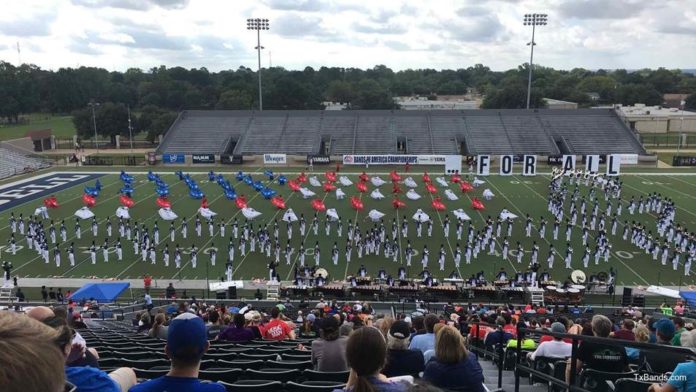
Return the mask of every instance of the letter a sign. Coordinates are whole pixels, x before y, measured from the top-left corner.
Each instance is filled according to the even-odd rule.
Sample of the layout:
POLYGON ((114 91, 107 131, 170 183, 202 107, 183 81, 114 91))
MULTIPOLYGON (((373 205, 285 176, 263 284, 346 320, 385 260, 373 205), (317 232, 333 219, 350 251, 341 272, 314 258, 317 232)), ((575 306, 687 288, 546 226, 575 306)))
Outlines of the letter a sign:
POLYGON ((562 158, 562 171, 565 172, 570 171, 574 171, 576 166, 576 156, 574 155, 563 155, 562 158))

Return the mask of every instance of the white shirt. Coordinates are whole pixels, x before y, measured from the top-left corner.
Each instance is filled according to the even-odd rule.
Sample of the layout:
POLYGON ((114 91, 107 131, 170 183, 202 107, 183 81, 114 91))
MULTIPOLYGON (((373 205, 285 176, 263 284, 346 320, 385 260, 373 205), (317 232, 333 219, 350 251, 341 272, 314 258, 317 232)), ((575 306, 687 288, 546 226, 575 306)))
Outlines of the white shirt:
POLYGON ((546 341, 540 344, 536 350, 531 354, 530 358, 533 360, 537 357, 562 358, 571 357, 572 345, 563 341, 551 340, 553 341, 546 341))
POLYGON ((144 298, 146 306, 147 305, 151 305, 152 303, 152 299, 150 295, 149 294, 145 294, 144 298))

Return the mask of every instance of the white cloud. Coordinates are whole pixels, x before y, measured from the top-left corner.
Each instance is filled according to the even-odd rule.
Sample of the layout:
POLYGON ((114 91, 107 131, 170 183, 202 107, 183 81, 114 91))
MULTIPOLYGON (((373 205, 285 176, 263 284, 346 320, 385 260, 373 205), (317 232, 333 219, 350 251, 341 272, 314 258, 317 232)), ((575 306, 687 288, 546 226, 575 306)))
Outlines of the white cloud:
POLYGON ((382 0, 367 2, 347 0, 23 0, 4 2, 0 22, 0 58, 10 62, 16 59, 16 41, 21 43, 23 60, 50 69, 67 66, 88 65, 120 70, 136 67, 146 69, 160 65, 208 68, 212 70, 236 69, 240 66, 256 68, 256 33, 246 30, 246 18, 261 17, 270 19, 270 30, 261 32, 262 62, 267 67, 272 55, 273 65, 293 69, 326 66, 371 68, 378 63, 395 69, 420 68, 461 68, 481 63, 497 70, 510 69, 528 61, 531 29, 521 24, 524 13, 542 12, 548 14, 549 24, 536 29, 535 63, 558 68, 640 68, 644 67, 693 68, 696 64, 696 0, 661 3, 657 8, 642 0, 496 0, 485 2, 470 0, 436 0, 425 2, 402 0, 382 0))

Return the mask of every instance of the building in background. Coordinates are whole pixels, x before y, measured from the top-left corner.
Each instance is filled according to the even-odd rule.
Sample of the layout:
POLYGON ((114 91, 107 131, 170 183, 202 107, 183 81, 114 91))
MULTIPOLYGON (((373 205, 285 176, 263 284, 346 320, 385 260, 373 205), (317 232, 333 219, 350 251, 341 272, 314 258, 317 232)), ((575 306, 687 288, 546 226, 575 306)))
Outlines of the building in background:
POLYGON ((429 97, 425 96, 400 96, 394 98, 394 102, 399 105, 401 110, 455 110, 478 109, 482 101, 480 97, 476 97, 470 94, 464 95, 434 95, 429 97))
POLYGON ((574 102, 565 101, 548 98, 542 98, 546 105, 546 108, 551 109, 576 109, 578 108, 578 104, 574 102))
POLYGON ((629 128, 640 133, 696 133, 696 112, 684 111, 678 108, 667 108, 660 106, 646 106, 643 104, 637 104, 632 106, 615 105, 615 109, 620 118, 626 123, 629 128))

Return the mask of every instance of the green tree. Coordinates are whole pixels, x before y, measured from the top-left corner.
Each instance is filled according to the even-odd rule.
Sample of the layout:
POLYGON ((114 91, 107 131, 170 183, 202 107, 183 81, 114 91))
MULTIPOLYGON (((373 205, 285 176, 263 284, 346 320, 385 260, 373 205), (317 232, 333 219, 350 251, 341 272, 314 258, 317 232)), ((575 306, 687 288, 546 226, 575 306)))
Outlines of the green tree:
MULTIPOLYGON (((98 106, 95 110, 95 114, 97 133, 104 137, 108 137, 113 145, 115 142, 116 135, 128 136, 128 111, 126 106, 122 104, 116 104, 109 101, 98 106)), ((92 114, 92 109, 89 107, 83 109, 79 109, 72 112, 73 122, 76 128, 78 136, 85 139, 94 138, 94 126, 92 114)))
POLYGON ((387 89, 383 87, 375 81, 371 79, 365 79, 357 84, 356 89, 356 96, 351 107, 354 109, 392 109, 396 108, 393 98, 387 89))
POLYGON ((217 102, 215 107, 216 109, 235 110, 248 110, 252 109, 254 100, 251 94, 246 91, 235 89, 226 90, 220 94, 220 97, 217 102))
POLYGON ((146 137, 148 141, 153 142, 157 139, 159 135, 165 134, 169 128, 177 118, 177 113, 175 112, 166 110, 153 105, 149 105, 142 108, 141 114, 138 118, 138 127, 139 131, 148 132, 146 137))
POLYGON ((333 102, 346 103, 352 102, 355 97, 355 92, 352 85, 347 82, 339 80, 335 80, 330 82, 327 88, 325 95, 326 99, 333 102))
POLYGON ((696 93, 694 94, 692 94, 686 98, 685 103, 684 109, 691 110, 696 110, 696 93))

